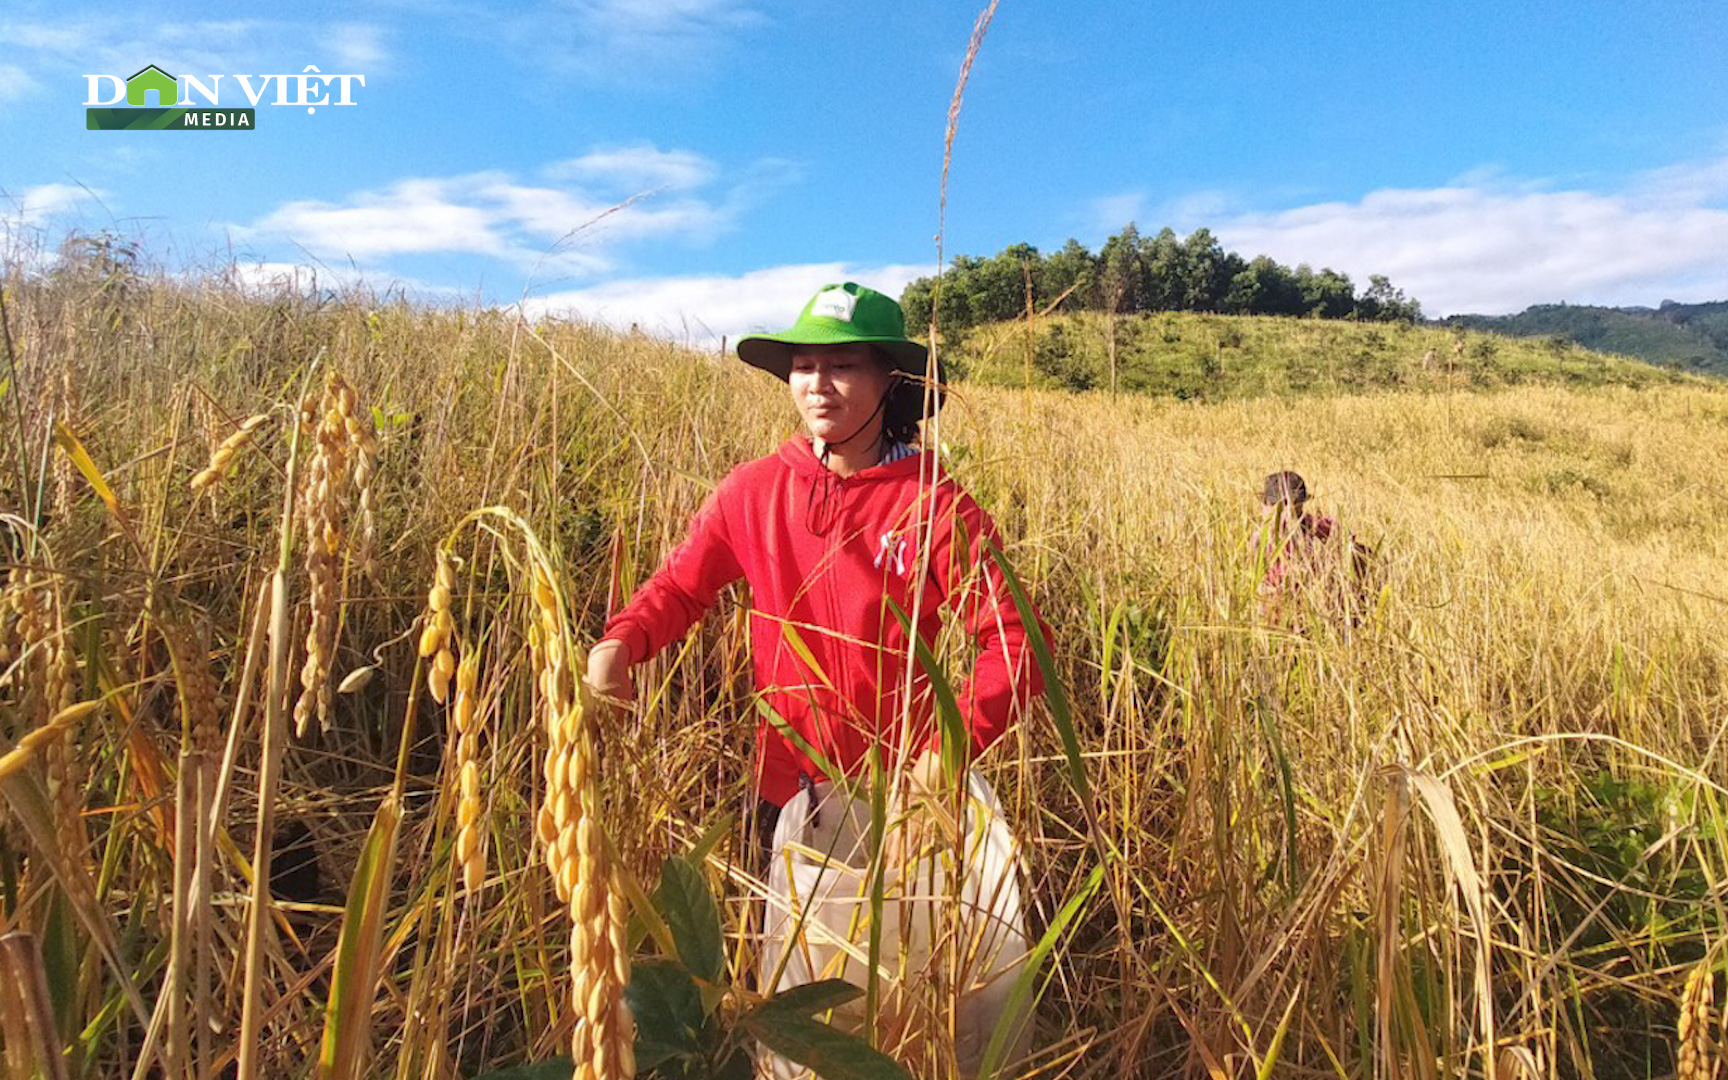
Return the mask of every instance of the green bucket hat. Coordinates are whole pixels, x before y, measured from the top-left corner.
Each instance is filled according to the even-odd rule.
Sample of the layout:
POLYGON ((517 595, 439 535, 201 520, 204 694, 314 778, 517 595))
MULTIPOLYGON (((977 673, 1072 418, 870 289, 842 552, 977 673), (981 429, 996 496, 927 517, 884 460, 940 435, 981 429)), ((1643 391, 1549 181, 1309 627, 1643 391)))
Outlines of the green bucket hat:
POLYGON ((852 282, 824 285, 804 307, 793 327, 775 334, 752 334, 739 338, 736 349, 740 359, 787 381, 791 367, 791 356, 795 346, 862 343, 878 346, 898 369, 915 378, 905 383, 903 391, 922 395, 921 383, 928 370, 928 348, 906 337, 903 310, 891 297, 852 282))

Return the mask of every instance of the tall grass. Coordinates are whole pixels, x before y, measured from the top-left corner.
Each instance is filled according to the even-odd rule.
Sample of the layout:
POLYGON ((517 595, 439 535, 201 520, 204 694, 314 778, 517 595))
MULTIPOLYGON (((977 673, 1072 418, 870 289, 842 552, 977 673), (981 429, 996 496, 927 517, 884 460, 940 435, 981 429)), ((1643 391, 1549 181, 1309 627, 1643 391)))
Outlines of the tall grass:
MULTIPOLYGON (((1571 389, 1551 385, 1189 403, 959 384, 942 421, 943 460, 1003 525, 1009 559, 1049 622, 1095 805, 1081 812, 1054 727, 1038 710, 983 762, 1024 840, 1037 927, 1062 922, 1034 1039, 1040 1076, 1660 1076, 1675 1070, 1680 997, 1701 962, 1720 966, 1728 648, 1720 631, 1728 598, 1728 391, 1703 385, 1571 389), (1313 612, 1300 633, 1260 618, 1253 496, 1261 475, 1299 468, 1325 511, 1377 552, 1369 607, 1357 626, 1313 612)), ((652 570, 715 480, 795 429, 778 389, 738 362, 585 325, 359 296, 248 292, 87 259, 47 276, 7 267, 0 476, 13 581, 52 582, 76 667, 77 700, 104 703, 58 724, 75 734, 83 844, 53 829, 42 754, 5 758, 0 931, 32 931, 70 1076, 218 1076, 244 1052, 260 1076, 310 1076, 319 1055, 350 884, 363 885, 374 976, 369 1009, 343 994, 344 1051, 370 1075, 455 1077, 555 1055, 570 1045, 569 928, 533 840, 543 784, 525 595, 507 543, 462 519, 481 506, 505 506, 543 539, 580 639, 652 570), (306 640, 308 589, 300 557, 282 561, 285 484, 295 468, 294 409, 313 363, 346 379, 377 426, 375 577, 342 563, 329 677, 363 687, 333 697, 328 731, 291 736, 276 777, 263 730, 284 731, 287 686, 259 677, 260 589, 285 565, 282 641, 306 640), (456 733, 445 709, 418 693, 417 640, 436 547, 450 536, 461 572, 451 608, 487 675, 478 751, 486 867, 481 889, 466 888, 458 846, 456 733), (173 868, 187 806, 181 684, 200 661, 217 684, 229 751, 215 769, 213 813, 206 892, 173 868), (246 417, 276 415, 231 457, 226 478, 195 496, 190 482, 246 417), (283 872, 306 861, 274 840, 290 824, 308 837, 318 881, 283 872), (374 818, 392 823, 395 863, 367 847, 374 818), (248 913, 260 916, 258 963, 244 962, 248 913), (275 872, 253 887, 254 854, 275 850, 275 872), (183 627, 198 647, 172 654, 163 627, 183 627), (256 1039, 240 1023, 247 993, 257 994, 256 1039), (184 971, 205 971, 210 990, 194 1000, 184 971)), ((598 804, 623 865, 649 889, 662 859, 745 805, 755 720, 738 590, 698 630, 640 673, 641 705, 610 723, 599 748, 598 804)), ((21 638, 8 615, 0 723, 8 750, 47 722, 25 685, 48 642, 21 638)), ((734 982, 754 965, 737 827, 707 862, 724 895, 734 982)))

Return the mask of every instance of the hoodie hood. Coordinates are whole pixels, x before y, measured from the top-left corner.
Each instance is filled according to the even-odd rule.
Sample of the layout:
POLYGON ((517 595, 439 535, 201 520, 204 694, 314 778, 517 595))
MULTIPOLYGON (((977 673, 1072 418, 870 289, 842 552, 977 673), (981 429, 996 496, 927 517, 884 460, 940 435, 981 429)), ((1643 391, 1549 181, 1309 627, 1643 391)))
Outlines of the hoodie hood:
POLYGON ((920 451, 894 462, 872 466, 846 477, 842 477, 830 470, 818 457, 809 438, 796 434, 781 445, 775 455, 801 477, 819 480, 825 478, 833 482, 858 482, 899 480, 907 476, 917 476, 924 463, 923 459, 930 451, 920 451))
POLYGON ((794 436, 781 445, 776 455, 792 472, 795 485, 804 491, 802 523, 811 535, 827 536, 846 515, 846 509, 857 495, 883 484, 894 485, 918 481, 924 453, 913 454, 895 461, 870 467, 844 477, 833 472, 818 457, 810 440, 803 436, 794 436))

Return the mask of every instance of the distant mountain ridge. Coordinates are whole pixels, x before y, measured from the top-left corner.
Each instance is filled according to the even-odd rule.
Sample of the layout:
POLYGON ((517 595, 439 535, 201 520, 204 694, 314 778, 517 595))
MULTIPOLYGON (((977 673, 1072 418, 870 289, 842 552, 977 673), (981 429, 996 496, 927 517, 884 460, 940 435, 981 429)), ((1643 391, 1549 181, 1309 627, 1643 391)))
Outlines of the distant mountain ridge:
POLYGON ((1559 304, 1535 305, 1518 314, 1506 316, 1458 315, 1439 320, 1438 325, 1472 329, 1519 337, 1554 336, 1594 350, 1633 357, 1669 366, 1728 378, 1728 301, 1688 304, 1665 300, 1655 309, 1639 306, 1619 307, 1559 304))

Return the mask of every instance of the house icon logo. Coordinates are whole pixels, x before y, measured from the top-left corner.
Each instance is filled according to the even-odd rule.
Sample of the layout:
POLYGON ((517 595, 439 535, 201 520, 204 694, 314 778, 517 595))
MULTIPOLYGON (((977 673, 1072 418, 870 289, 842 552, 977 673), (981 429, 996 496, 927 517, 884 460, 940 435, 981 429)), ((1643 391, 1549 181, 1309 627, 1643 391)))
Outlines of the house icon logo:
POLYGON ((256 110, 249 108, 200 107, 194 104, 192 93, 200 91, 212 107, 216 104, 215 86, 221 77, 189 78, 183 88, 182 80, 155 64, 148 64, 124 80, 109 75, 85 75, 91 94, 86 103, 87 130, 254 130, 256 110))
POLYGON ((129 107, 166 107, 174 104, 179 98, 178 82, 174 77, 152 63, 126 79, 126 100, 129 107), (158 95, 156 102, 148 101, 148 95, 153 89, 158 95))
POLYGON ((157 64, 147 64, 126 78, 104 73, 82 75, 87 87, 86 101, 87 130, 255 130, 258 105, 303 109, 313 115, 323 106, 354 107, 354 92, 367 84, 364 73, 323 73, 316 64, 307 64, 298 73, 172 73, 157 64), (229 107, 243 103, 248 107, 229 107))

